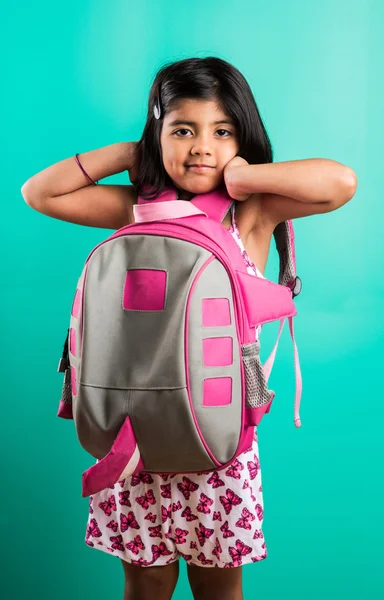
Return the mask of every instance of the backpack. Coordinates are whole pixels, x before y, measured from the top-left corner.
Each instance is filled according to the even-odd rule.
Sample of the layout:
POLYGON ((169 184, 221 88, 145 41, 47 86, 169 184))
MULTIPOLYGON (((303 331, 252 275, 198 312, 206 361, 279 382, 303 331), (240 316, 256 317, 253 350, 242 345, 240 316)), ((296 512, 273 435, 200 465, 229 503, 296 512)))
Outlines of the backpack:
POLYGON ((296 273, 293 225, 291 221, 282 222, 275 228, 274 235, 280 261, 279 284, 250 274, 232 234, 221 224, 233 202, 224 185, 208 193, 195 195, 190 201, 178 200, 176 188, 167 187, 156 200, 147 201, 140 197, 134 211, 135 223, 122 227, 95 247, 88 256, 77 284, 71 311, 69 327, 58 371, 65 374, 57 417, 74 420, 78 441, 98 461, 82 474, 82 496, 86 497, 141 471, 156 473, 179 473, 206 472, 224 468, 252 445, 254 428, 270 410, 276 392, 268 389, 268 382, 281 332, 287 317, 294 346, 296 378, 295 425, 300 428, 301 377, 292 319, 297 313, 293 299, 301 290, 301 282, 296 273), (260 342, 255 335, 256 327, 278 320, 280 327, 276 343, 264 366, 260 359, 260 342))

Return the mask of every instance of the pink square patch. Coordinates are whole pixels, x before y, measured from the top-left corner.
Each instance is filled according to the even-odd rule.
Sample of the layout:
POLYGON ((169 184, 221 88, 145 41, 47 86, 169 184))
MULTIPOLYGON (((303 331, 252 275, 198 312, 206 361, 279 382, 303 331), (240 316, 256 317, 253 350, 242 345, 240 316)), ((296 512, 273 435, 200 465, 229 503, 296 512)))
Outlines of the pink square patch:
POLYGON ((229 299, 227 298, 204 298, 202 301, 202 321, 203 327, 208 327, 229 326, 231 322, 229 299))
POLYGON ((130 269, 126 274, 123 295, 123 308, 127 310, 137 310, 144 311, 149 310, 153 311, 164 310, 165 304, 167 275, 166 271, 150 269, 130 269))
POLYGON ((222 406, 229 405, 232 400, 232 378, 228 377, 222 377, 220 378, 210 378, 204 380, 203 391, 203 406, 222 406))
POLYGON ((233 341, 231 337, 218 337, 216 338, 209 338, 203 339, 203 362, 204 366, 230 366, 233 362, 233 341))

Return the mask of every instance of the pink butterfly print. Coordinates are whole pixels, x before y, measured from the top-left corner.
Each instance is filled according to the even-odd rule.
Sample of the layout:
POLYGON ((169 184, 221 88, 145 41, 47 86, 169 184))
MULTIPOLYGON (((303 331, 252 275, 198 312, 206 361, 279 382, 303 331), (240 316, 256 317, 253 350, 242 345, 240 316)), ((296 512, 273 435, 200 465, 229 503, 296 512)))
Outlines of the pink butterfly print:
POLYGON ((206 558, 203 552, 200 552, 198 556, 197 555, 197 560, 198 560, 204 565, 212 565, 213 563, 213 561, 206 558))
POLYGON ((266 543, 264 542, 261 547, 265 549, 266 547, 266 543))
POLYGON ((148 528, 150 532, 150 537, 158 537, 162 539, 163 537, 162 530, 161 532, 162 526, 161 524, 156 526, 150 527, 148 528))
POLYGON ((208 497, 203 493, 200 494, 200 499, 199 503, 196 508, 198 512, 201 512, 205 514, 208 514, 212 511, 209 507, 213 504, 213 500, 208 497))
POLYGON ((254 521, 256 518, 245 506, 242 511, 242 515, 241 518, 239 518, 235 524, 237 527, 247 529, 245 530, 250 530, 251 526, 250 521, 254 521))
POLYGON ((182 544, 186 543, 186 536, 189 535, 189 531, 188 530, 184 530, 180 528, 176 527, 175 530, 174 534, 175 536, 175 542, 178 544, 182 544))
POLYGON ((216 538, 215 543, 215 547, 212 551, 212 555, 216 556, 217 559, 220 560, 220 555, 222 552, 222 548, 220 542, 218 538, 216 538))
POLYGON ((198 518, 197 516, 193 514, 190 507, 188 505, 183 511, 181 514, 182 517, 185 517, 188 522, 190 521, 197 520, 198 518))
POLYGON ((259 460, 255 454, 254 457, 255 461, 247 461, 247 465, 251 480, 255 479, 258 473, 260 468, 260 464, 259 460))
POLYGON ((157 560, 160 556, 167 556, 171 555, 171 553, 166 547, 163 541, 158 546, 156 545, 152 545, 151 547, 153 559, 153 561, 157 560))
POLYGON ((250 267, 254 268, 254 264, 248 256, 245 250, 241 252, 244 260, 246 264, 246 266, 250 266, 250 267))
POLYGON ((124 486, 125 480, 126 479, 123 479, 117 482, 120 484, 121 488, 124 486))
POLYGON ((127 516, 121 513, 120 516, 120 528, 121 532, 124 532, 130 528, 137 529, 141 528, 137 521, 133 512, 131 511, 130 510, 127 516))
POLYGON ((227 519, 222 526, 220 528, 223 534, 223 536, 225 539, 229 537, 233 537, 235 535, 234 532, 229 529, 229 525, 227 519))
POLYGON ((249 484, 248 480, 245 480, 243 485, 242 488, 243 490, 247 488, 249 488, 249 484))
POLYGON ((221 522, 222 520, 221 512, 219 511, 214 511, 213 516, 213 521, 217 520, 221 522))
POLYGON ((136 555, 138 554, 140 549, 143 550, 145 549, 145 545, 143 543, 140 535, 137 535, 133 540, 126 544, 126 548, 130 550, 136 555))
POLYGON ((196 491, 199 487, 200 486, 192 481, 192 480, 185 476, 183 476, 183 483, 178 483, 177 486, 179 490, 183 493, 185 499, 187 500, 189 499, 192 492, 196 491))
POLYGON ((97 522, 95 518, 91 518, 90 522, 87 528, 86 535, 87 538, 91 536, 96 537, 101 537, 102 533, 99 528, 97 522))
POLYGON ((139 496, 135 498, 135 500, 142 508, 146 510, 149 506, 150 504, 153 505, 157 502, 154 496, 152 488, 142 496, 139 496))
POLYGON ((212 484, 213 489, 214 488, 217 488, 225 485, 224 481, 219 478, 219 475, 217 471, 214 471, 207 481, 208 484, 212 484))
POLYGON ((201 547, 203 547, 205 543, 205 541, 209 539, 213 533, 215 529, 210 529, 199 523, 199 528, 195 527, 195 531, 199 541, 201 547))
POLYGON ((171 519, 172 519, 171 505, 167 508, 166 508, 163 506, 161 506, 162 519, 162 523, 165 523, 168 518, 171 519))
POLYGON ((256 529, 253 538, 254 539, 264 538, 264 534, 263 536, 262 530, 260 530, 256 529))
POLYGON ((143 518, 146 520, 148 520, 152 522, 153 523, 155 523, 157 516, 150 512, 143 518))
POLYGON ((146 473, 140 472, 139 474, 131 476, 131 486, 135 486, 141 483, 142 482, 148 484, 152 484, 154 480, 153 480, 152 476, 148 473, 146 473))
POLYGON ((256 498, 252 493, 251 491, 251 500, 254 502, 256 502, 256 498))
POLYGON ((267 553, 263 553, 262 555, 254 557, 251 557, 251 559, 253 563, 258 562, 266 558, 267 557, 267 553))
POLYGON ((186 562, 188 562, 192 559, 192 555, 188 555, 183 553, 180 551, 179 550, 179 554, 183 557, 186 562))
POLYGON ((165 473, 163 474, 157 473, 163 480, 164 481, 169 481, 167 480, 172 479, 177 475, 173 474, 165 473))
POLYGON ((260 485, 259 490, 259 492, 262 492, 262 485, 260 485))
POLYGON ((107 527, 111 529, 115 532, 118 530, 118 523, 116 521, 112 520, 108 522, 106 526, 107 527))
POLYGON ((131 503, 129 499, 130 493, 130 492, 128 489, 127 491, 119 492, 119 504, 122 505, 129 507, 131 507, 131 503))
POLYGON ((241 475, 240 471, 241 472, 244 468, 244 465, 238 460, 236 459, 225 472, 226 475, 232 477, 236 479, 240 479, 241 475))
POLYGON ((93 498, 94 497, 90 496, 89 505, 89 511, 92 515, 94 511, 92 506, 93 498))
POLYGON ((143 567, 151 565, 153 561, 150 562, 142 558, 137 559, 139 560, 132 560, 131 563, 135 566, 139 566, 143 567))
POLYGON ((232 559, 235 566, 240 566, 242 563, 242 558, 252 552, 252 548, 244 544, 241 540, 237 539, 235 543, 237 547, 229 547, 229 553, 232 559))
POLYGON ((90 546, 93 547, 94 547, 94 543, 88 539, 86 539, 85 543, 90 546))
POLYGON ((197 550, 198 548, 197 543, 195 541, 191 541, 190 544, 190 549, 195 549, 197 550))
POLYGON ((172 511, 175 512, 182 509, 182 506, 180 501, 176 502, 178 503, 172 503, 172 511))
POLYGON ((111 547, 115 550, 124 551, 124 546, 122 543, 122 536, 120 535, 116 536, 113 536, 109 538, 112 543, 111 547))
POLYGON ((256 504, 255 508, 257 516, 260 521, 263 519, 263 509, 261 505, 260 504, 256 504))
POLYGON ((164 498, 171 498, 171 484, 164 484, 160 486, 162 491, 161 492, 161 496, 164 498))
POLYGON ((172 528, 170 525, 169 528, 167 532, 165 533, 165 537, 166 539, 170 539, 173 540, 172 533, 172 528))
POLYGON ((227 488, 226 491, 226 497, 224 496, 220 496, 220 501, 222 504, 227 515, 230 513, 233 507, 242 503, 242 499, 231 490, 232 489, 227 488))
POLYGON ((111 516, 112 510, 116 511, 115 495, 111 495, 107 501, 101 502, 98 505, 103 511, 107 516, 111 516))

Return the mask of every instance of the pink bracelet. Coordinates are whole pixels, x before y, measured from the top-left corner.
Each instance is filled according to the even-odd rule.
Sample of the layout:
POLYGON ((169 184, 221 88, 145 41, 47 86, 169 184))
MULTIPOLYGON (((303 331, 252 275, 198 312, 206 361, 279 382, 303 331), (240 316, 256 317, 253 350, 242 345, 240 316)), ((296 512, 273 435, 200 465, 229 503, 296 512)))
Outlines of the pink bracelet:
POLYGON ((93 181, 89 175, 87 173, 81 164, 78 157, 80 155, 76 153, 75 158, 77 162, 77 163, 83 172, 90 181, 95 185, 97 185, 97 182, 93 181))

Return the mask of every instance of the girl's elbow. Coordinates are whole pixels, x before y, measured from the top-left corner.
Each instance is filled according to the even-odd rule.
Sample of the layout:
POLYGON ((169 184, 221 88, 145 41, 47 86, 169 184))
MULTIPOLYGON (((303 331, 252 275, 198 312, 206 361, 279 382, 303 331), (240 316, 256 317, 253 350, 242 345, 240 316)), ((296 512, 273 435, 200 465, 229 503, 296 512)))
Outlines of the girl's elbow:
POLYGON ((341 179, 341 189, 339 193, 340 199, 340 206, 352 199, 356 192, 357 186, 357 176, 355 172, 350 167, 345 167, 341 179))

